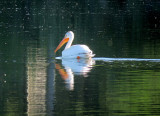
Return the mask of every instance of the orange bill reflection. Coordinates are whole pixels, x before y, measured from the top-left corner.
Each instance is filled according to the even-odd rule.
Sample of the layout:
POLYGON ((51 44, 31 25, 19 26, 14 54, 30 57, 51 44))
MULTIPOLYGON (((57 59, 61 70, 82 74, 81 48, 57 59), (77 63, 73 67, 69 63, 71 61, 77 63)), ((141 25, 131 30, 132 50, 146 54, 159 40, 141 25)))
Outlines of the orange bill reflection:
POLYGON ((66 70, 62 68, 59 64, 55 64, 55 66, 62 78, 65 82, 66 84, 66 88, 70 90, 73 90, 74 88, 74 77, 72 73, 72 71, 71 73, 69 69, 66 69, 66 70))
POLYGON ((95 61, 94 60, 90 58, 91 59, 77 59, 79 60, 75 59, 60 59, 62 60, 62 64, 64 68, 61 67, 59 63, 58 65, 56 62, 55 66, 62 78, 65 82, 66 84, 66 88, 70 90, 74 90, 74 76, 76 75, 80 75, 84 77, 87 77, 89 72, 90 72, 93 67, 93 66, 95 63, 95 61))

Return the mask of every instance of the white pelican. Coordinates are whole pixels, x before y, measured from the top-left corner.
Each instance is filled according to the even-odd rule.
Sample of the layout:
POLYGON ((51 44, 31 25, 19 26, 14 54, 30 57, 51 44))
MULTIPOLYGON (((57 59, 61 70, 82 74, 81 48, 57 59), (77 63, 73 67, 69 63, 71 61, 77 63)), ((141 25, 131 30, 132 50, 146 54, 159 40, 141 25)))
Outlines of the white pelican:
POLYGON ((80 44, 76 45, 73 45, 71 46, 72 43, 74 38, 74 33, 71 31, 70 31, 66 33, 64 38, 63 39, 57 47, 55 51, 54 51, 56 54, 57 50, 58 50, 67 42, 68 42, 65 48, 62 52, 62 58, 78 58, 76 59, 85 58, 90 58, 94 56, 95 55, 91 53, 93 52, 89 49, 89 47, 85 45, 78 45, 80 44))

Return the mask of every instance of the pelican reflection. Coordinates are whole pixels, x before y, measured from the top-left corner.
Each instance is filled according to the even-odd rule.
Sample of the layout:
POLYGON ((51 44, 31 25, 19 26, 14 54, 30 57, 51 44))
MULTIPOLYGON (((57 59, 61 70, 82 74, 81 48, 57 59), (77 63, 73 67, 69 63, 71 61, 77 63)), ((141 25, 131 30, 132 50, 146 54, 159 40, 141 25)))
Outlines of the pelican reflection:
POLYGON ((62 61, 62 67, 60 64, 56 63, 55 66, 62 78, 65 82, 66 84, 66 88, 70 90, 73 90, 74 88, 74 75, 82 75, 83 77, 87 77, 88 72, 90 72, 92 68, 95 63, 95 61, 91 58, 89 59, 61 59, 62 61))

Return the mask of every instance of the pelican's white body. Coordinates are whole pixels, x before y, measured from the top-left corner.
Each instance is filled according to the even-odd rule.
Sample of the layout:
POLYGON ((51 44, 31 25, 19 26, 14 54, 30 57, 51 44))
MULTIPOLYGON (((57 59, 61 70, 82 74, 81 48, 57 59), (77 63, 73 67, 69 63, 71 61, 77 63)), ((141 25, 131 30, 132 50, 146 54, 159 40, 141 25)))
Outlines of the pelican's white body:
POLYGON ((83 45, 74 45, 62 51, 62 58, 78 58, 76 57, 83 58, 89 58, 94 56, 95 55, 91 53, 93 52, 87 47, 89 46, 83 45))
POLYGON ((63 44, 67 42, 67 44, 65 48, 62 52, 62 56, 63 60, 65 57, 65 59, 68 58, 78 58, 76 59, 85 58, 90 58, 94 56, 95 55, 91 53, 93 52, 89 49, 89 47, 85 45, 75 45, 71 46, 74 39, 74 33, 71 31, 70 31, 66 33, 64 38, 56 49, 55 52, 59 49, 60 49, 63 44))

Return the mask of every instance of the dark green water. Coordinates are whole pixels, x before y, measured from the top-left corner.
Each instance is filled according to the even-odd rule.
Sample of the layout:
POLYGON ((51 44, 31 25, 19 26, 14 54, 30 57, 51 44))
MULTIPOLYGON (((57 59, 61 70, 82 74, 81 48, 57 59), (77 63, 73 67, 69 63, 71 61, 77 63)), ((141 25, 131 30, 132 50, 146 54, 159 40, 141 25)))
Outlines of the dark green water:
MULTIPOLYGON (((148 0, 102 0, 76 1, 72 0, 56 1, 58 0, 24 1, 20 0, 16 1, 11 0, 9 1, 0 1, 0 116, 9 116, 34 115, 38 116, 59 115, 65 116, 70 115, 102 115, 106 116, 137 115, 147 115, 149 116, 160 115, 160 38, 160 2, 155 0, 152 1, 148 0), (54 50, 64 36, 65 33, 71 29, 75 34, 75 39, 73 44, 86 44, 92 49, 96 56, 88 61, 78 61, 74 60, 70 61, 59 60, 55 60, 54 50), (121 60, 116 58, 130 58, 121 60), (141 58, 141 60, 133 58, 141 58)), ((60 56, 63 48, 55 56, 60 56)))

